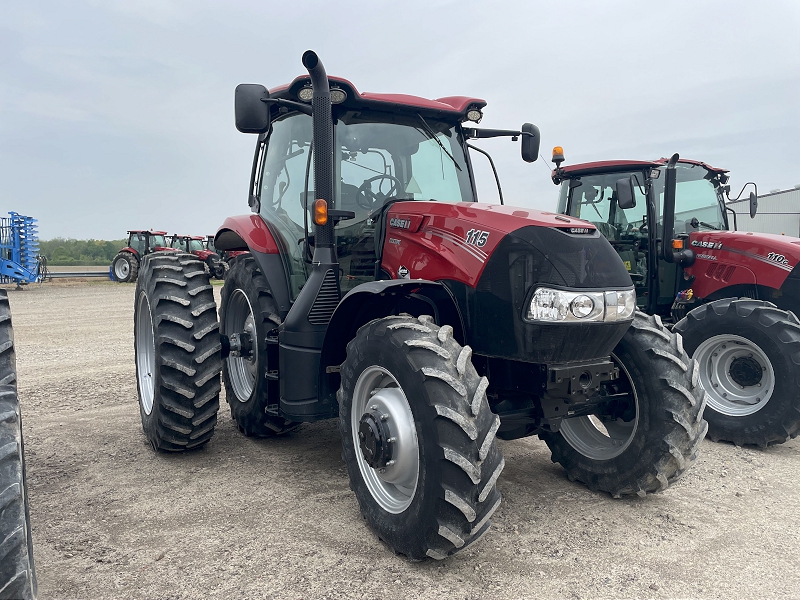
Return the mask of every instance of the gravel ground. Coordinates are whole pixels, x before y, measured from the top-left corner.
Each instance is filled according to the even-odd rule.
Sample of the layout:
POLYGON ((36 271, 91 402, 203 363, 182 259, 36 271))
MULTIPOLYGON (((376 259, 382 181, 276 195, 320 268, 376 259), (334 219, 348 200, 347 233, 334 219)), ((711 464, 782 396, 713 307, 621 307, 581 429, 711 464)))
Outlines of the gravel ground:
POLYGON ((546 445, 535 439, 499 443, 507 464, 498 485, 505 498, 489 532, 477 545, 444 562, 411 563, 392 554, 365 526, 348 485, 334 421, 306 425, 282 439, 245 439, 234 427, 224 402, 215 437, 204 450, 180 455, 155 454, 145 443, 140 423, 135 382, 132 326, 134 286, 100 281, 50 283, 10 293, 17 348, 19 389, 23 411, 34 543, 41 598, 596 598, 608 597, 697 598, 800 598, 800 439, 764 451, 704 442, 700 459, 684 478, 664 493, 644 499, 615 500, 568 481, 560 467, 551 463, 546 445))

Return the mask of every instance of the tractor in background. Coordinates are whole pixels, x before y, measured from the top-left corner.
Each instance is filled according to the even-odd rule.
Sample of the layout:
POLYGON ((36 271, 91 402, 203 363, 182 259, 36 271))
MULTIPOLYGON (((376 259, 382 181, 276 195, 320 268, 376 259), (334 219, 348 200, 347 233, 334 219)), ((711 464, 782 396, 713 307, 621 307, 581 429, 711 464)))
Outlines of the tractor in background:
POLYGON ((191 254, 157 252, 144 257, 135 295, 134 338, 140 415, 146 439, 158 451, 185 451, 208 444, 216 426, 221 384, 236 426, 247 436, 275 436, 296 430, 300 423, 337 418, 350 482, 367 523, 394 551, 415 559, 443 559, 473 544, 486 532, 502 498, 496 484, 505 464, 495 440, 541 435, 570 478, 617 496, 662 491, 692 464, 707 427, 702 417, 705 400, 694 363, 657 319, 636 311, 635 287, 611 245, 592 224, 550 213, 478 202, 469 149, 473 140, 504 136, 520 142, 522 159, 532 163, 538 156, 539 132, 531 123, 514 130, 477 129, 486 101, 457 95, 434 100, 402 94, 361 93, 347 80, 328 76, 316 53, 307 51, 302 62, 308 73, 271 90, 256 84, 239 84, 235 94, 236 129, 257 136, 248 195, 251 214, 227 218, 214 237, 216 249, 238 252, 224 281, 219 314, 203 261, 191 254))
POLYGON ((169 250, 169 246, 165 238, 167 232, 148 230, 128 230, 128 245, 120 250, 112 261, 111 269, 114 279, 119 282, 132 282, 136 281, 143 257, 153 252, 169 250))
MULTIPOLYGON (((634 282, 638 308, 671 324, 682 335, 684 347, 699 363, 699 377, 709 397, 705 414, 711 440, 764 447, 785 442, 800 433, 800 320, 800 239, 784 236, 736 231, 736 213, 728 206, 730 190, 728 171, 702 162, 675 157, 652 161, 614 160, 562 166, 563 148, 554 148, 552 181, 560 187, 558 213, 586 220, 599 229, 616 250, 634 282)), ((757 212, 757 193, 750 193, 750 217, 757 212)))
POLYGON ((208 239, 201 236, 197 236, 179 235, 175 234, 168 238, 169 244, 172 249, 195 255, 205 263, 211 275, 218 279, 223 279, 226 271, 226 265, 218 253, 208 247, 208 239))

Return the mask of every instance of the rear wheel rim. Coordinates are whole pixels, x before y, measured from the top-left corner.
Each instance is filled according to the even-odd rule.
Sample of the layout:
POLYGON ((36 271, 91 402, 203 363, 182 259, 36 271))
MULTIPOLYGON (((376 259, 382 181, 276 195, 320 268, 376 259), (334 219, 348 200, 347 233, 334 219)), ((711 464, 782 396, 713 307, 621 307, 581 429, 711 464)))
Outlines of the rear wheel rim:
POLYGON ((115 275, 119 280, 124 280, 129 276, 130 272, 130 264, 125 258, 121 258, 116 261, 114 269, 115 275))
POLYGON ((593 415, 577 417, 563 420, 560 427, 560 431, 565 440, 579 453, 593 460, 609 460, 621 455, 629 446, 637 433, 639 418, 639 403, 637 391, 628 371, 619 359, 612 354, 611 358, 620 370, 620 377, 625 377, 630 387, 630 393, 631 401, 635 403, 635 419, 626 422, 620 419, 605 418, 593 415))
POLYGON ((140 399, 144 412, 150 416, 154 403, 155 339, 149 302, 145 293, 141 292, 137 308, 136 333, 136 345, 135 350, 140 399))
POLYGON ((237 288, 231 294, 225 314, 225 332, 228 336, 233 333, 246 333, 250 336, 252 351, 251 355, 247 357, 237 356, 227 356, 229 382, 239 402, 247 402, 251 397, 254 391, 258 374, 258 340, 254 316, 251 304, 243 290, 237 288))
POLYGON ((727 416, 740 417, 751 415, 764 408, 774 392, 775 376, 771 362, 763 350, 749 339, 737 335, 727 334, 714 336, 704 341, 695 351, 694 356, 698 363, 700 380, 708 395, 707 406, 717 412, 727 416), (754 385, 743 386, 736 382, 730 373, 731 365, 735 359, 744 359, 753 360, 762 367, 761 379, 754 385))
POLYGON ((389 371, 379 366, 370 366, 361 373, 354 388, 350 422, 356 459, 364 482, 372 497, 380 507, 392 514, 400 514, 410 506, 415 496, 419 475, 419 448, 413 414, 403 389, 389 371), (360 448, 359 425, 362 415, 370 409, 388 416, 386 422, 391 434, 397 440, 392 443, 392 459, 395 463, 382 469, 374 469, 366 461, 360 448))

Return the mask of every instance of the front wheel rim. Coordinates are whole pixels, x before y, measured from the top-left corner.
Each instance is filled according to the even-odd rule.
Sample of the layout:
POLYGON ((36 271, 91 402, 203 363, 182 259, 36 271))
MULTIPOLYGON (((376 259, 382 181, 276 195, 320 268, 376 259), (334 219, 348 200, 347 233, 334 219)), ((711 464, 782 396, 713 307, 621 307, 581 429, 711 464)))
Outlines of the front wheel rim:
POLYGON ((728 334, 714 336, 704 341, 695 351, 694 356, 698 363, 700 380, 708 395, 707 406, 717 412, 727 416, 740 417, 751 415, 764 408, 774 392, 775 376, 771 362, 764 351, 756 344, 749 339, 735 335, 728 334), (739 359, 754 360, 762 369, 761 379, 754 385, 741 385, 735 381, 730 372, 733 361, 739 359))
POLYGON ((154 404, 155 339, 149 302, 145 293, 141 292, 137 308, 136 333, 136 344, 135 349, 137 372, 137 378, 139 386, 140 400, 145 414, 150 415, 154 404))
POLYGON ((593 460, 610 460, 620 455, 629 447, 637 432, 639 419, 639 401, 637 391, 629 372, 618 358, 612 354, 611 358, 620 370, 620 377, 626 377, 631 390, 630 394, 635 405, 635 418, 627 422, 620 419, 606 419, 593 415, 564 419, 560 426, 560 431, 565 440, 579 453, 593 460))
POLYGON ((115 275, 119 280, 123 280, 127 278, 130 273, 130 266, 127 260, 121 258, 117 260, 115 267, 115 275))
POLYGON ((258 340, 254 316, 251 304, 243 290, 237 289, 232 292, 225 312, 224 327, 224 333, 228 335, 235 333, 246 333, 250 336, 252 352, 250 356, 246 357, 228 355, 228 368, 229 382, 238 401, 244 403, 250 399, 254 391, 258 374, 258 340))
POLYGON ((419 475, 419 447, 413 414, 403 389, 389 371, 379 366, 370 366, 361 373, 354 388, 350 422, 356 460, 364 482, 372 497, 383 509, 392 514, 400 514, 410 506, 415 496, 419 475), (381 469, 372 468, 363 456, 358 435, 360 419, 369 410, 387 415, 386 423, 395 440, 392 447, 393 464, 381 469))

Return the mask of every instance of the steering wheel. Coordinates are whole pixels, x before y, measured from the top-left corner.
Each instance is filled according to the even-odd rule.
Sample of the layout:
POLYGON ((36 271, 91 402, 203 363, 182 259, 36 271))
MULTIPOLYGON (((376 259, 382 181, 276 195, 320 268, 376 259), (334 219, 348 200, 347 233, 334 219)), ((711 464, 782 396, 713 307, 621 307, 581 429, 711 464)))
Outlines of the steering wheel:
POLYGON ((397 178, 388 174, 380 174, 364 181, 358 189, 356 200, 358 205, 366 209, 371 209, 375 206, 384 204, 385 200, 397 192, 397 190, 403 186, 402 182, 397 178), (390 180, 392 184, 388 192, 384 193, 380 191, 383 180, 390 180), (376 192, 372 192, 372 183, 376 181, 381 181, 376 192))

